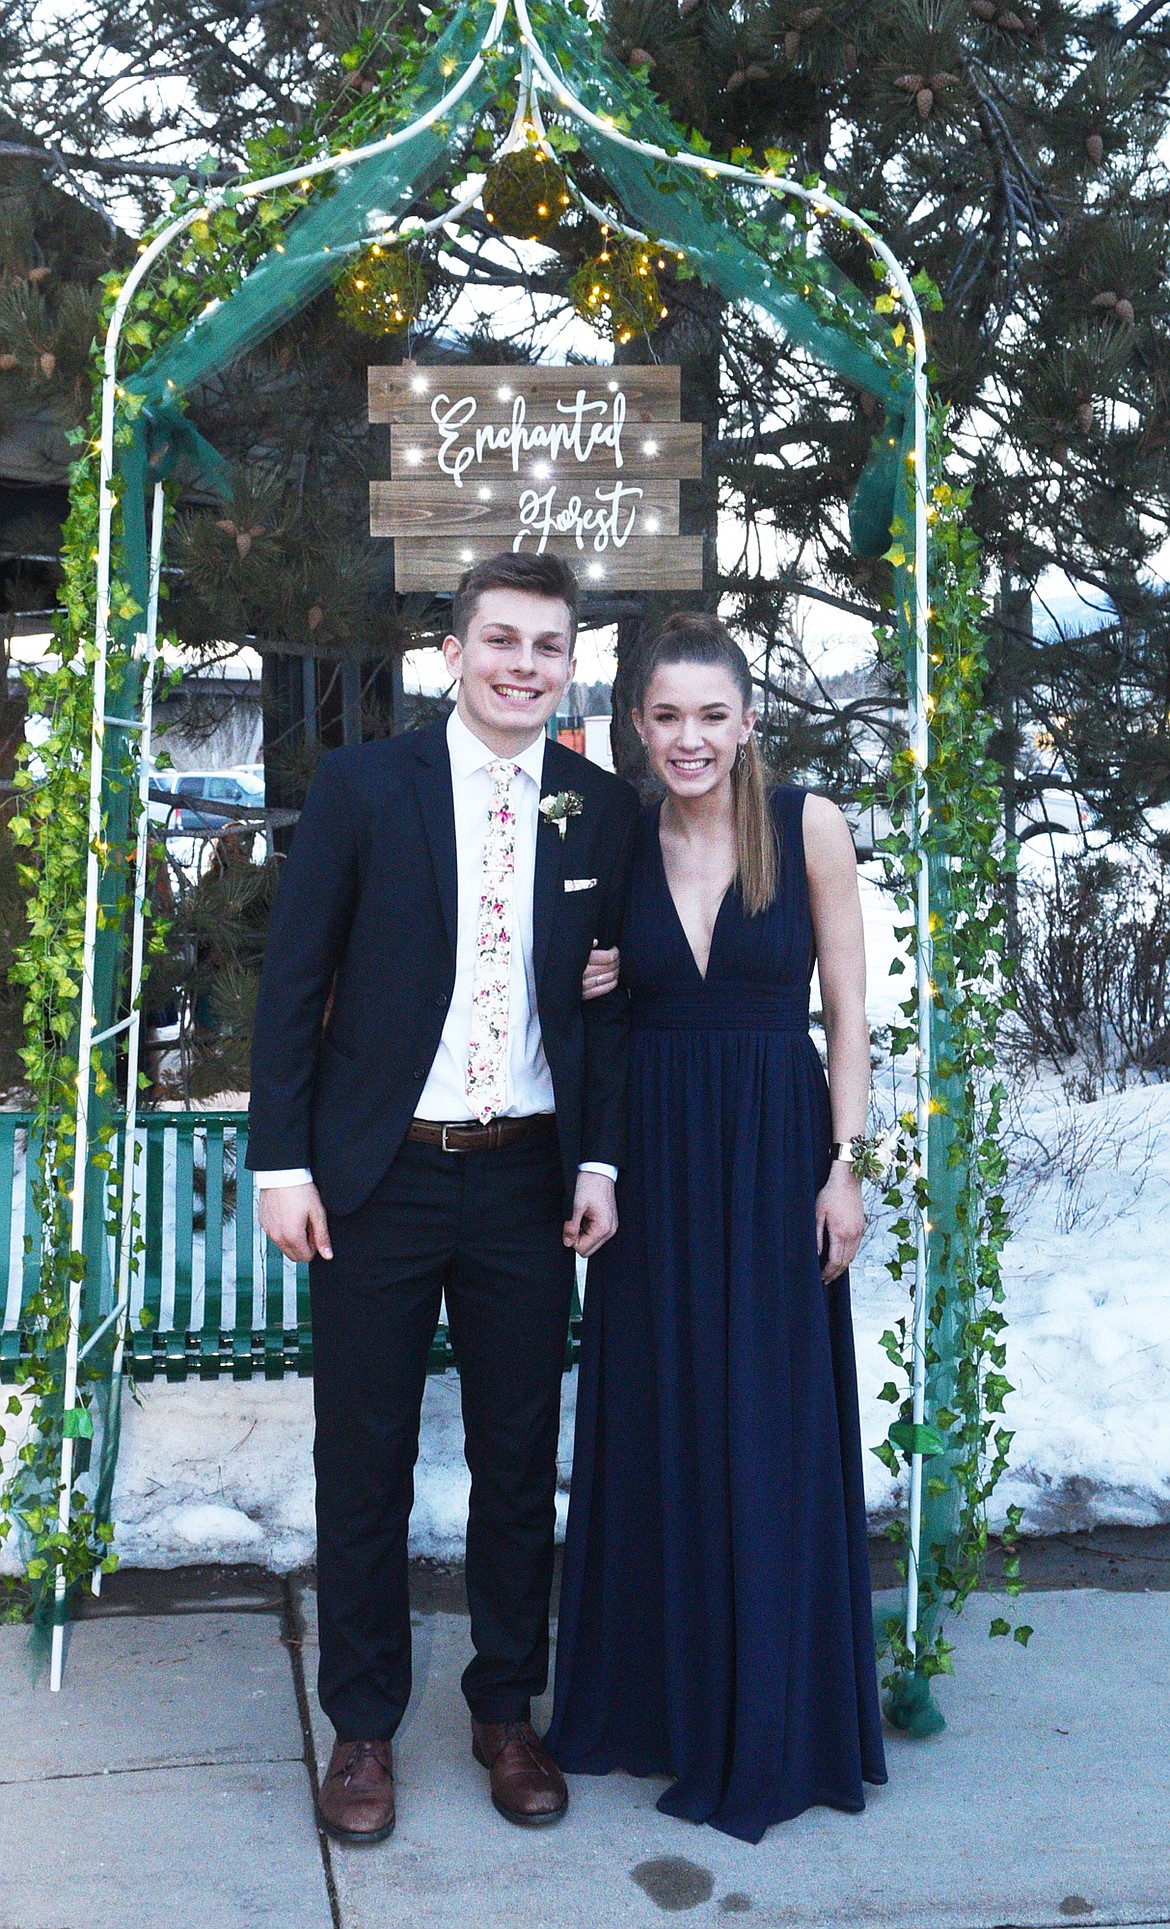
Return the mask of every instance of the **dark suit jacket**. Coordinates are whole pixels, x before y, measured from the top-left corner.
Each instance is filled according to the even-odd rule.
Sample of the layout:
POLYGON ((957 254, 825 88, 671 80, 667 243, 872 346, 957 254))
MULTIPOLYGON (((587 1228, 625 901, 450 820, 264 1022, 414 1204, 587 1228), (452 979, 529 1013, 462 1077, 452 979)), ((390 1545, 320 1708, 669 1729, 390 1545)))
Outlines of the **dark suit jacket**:
MULTIPOLYGON (((361 1206, 383 1177, 403 1140, 437 1051, 454 984, 457 882, 453 795, 444 723, 420 731, 327 753, 315 774, 283 869, 269 928, 254 1031, 247 1165, 255 1170, 309 1166, 327 1209, 344 1214, 361 1206), (324 1032, 323 1018, 331 986, 335 994, 324 1032)), ((630 869, 638 806, 634 790, 573 752, 551 742, 545 747, 542 796, 573 789, 583 798, 583 814, 568 820, 565 836, 543 818, 538 824, 534 896, 534 962, 543 1045, 552 1077, 567 1202, 580 1160, 623 1163, 627 1002, 624 990, 582 1004, 581 977, 593 940, 615 943, 630 869), (564 879, 597 878, 596 888, 565 892, 564 879)))

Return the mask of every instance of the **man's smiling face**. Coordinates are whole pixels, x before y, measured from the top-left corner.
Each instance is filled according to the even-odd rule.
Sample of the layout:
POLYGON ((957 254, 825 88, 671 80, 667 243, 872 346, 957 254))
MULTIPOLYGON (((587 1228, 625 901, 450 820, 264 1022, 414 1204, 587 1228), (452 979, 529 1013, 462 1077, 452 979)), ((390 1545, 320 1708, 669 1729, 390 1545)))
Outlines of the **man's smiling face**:
POLYGON ((508 588, 492 588, 480 594, 464 640, 449 634, 443 644, 444 661, 459 684, 457 707, 462 720, 490 748, 502 756, 516 753, 535 740, 555 711, 574 673, 570 610, 562 600, 508 588))

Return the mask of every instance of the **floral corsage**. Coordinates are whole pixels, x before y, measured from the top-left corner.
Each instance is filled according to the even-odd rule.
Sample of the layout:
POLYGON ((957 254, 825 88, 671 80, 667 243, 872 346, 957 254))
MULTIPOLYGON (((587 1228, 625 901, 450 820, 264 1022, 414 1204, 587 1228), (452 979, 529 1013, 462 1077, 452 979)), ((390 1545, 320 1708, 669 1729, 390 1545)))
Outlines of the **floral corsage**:
POLYGON ((886 1183, 901 1149, 901 1135, 896 1129, 876 1136, 857 1135, 846 1143, 832 1145, 831 1157, 851 1167, 858 1177, 878 1183, 886 1183))
POLYGON ((542 798, 539 805, 540 814, 551 824, 555 825, 563 841, 565 836, 568 818, 583 815, 583 800, 580 794, 574 791, 561 791, 542 798))

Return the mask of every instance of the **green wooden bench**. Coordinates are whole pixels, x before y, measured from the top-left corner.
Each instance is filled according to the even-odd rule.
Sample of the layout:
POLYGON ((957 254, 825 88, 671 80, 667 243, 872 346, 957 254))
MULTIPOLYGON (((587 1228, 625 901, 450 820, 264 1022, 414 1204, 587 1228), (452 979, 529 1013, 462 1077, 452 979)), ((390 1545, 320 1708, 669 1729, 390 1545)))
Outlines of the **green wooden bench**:
MULTIPOLYGON (((137 1380, 245 1379, 312 1375, 312 1352, 308 1268, 285 1259, 263 1236, 256 1215, 257 1196, 252 1174, 246 1169, 247 1115, 243 1112, 158 1112, 139 1112, 136 1193, 143 1242, 132 1285, 126 1371, 137 1380)), ((18 1382, 27 1339, 22 1322, 38 1277, 41 1233, 28 1184, 31 1120, 28 1114, 0 1111, 0 1381, 18 1382)), ((431 1350, 428 1370, 441 1373, 455 1364, 445 1325, 439 1325, 431 1350)), ((577 1357, 581 1307, 575 1295, 568 1365, 577 1357)))

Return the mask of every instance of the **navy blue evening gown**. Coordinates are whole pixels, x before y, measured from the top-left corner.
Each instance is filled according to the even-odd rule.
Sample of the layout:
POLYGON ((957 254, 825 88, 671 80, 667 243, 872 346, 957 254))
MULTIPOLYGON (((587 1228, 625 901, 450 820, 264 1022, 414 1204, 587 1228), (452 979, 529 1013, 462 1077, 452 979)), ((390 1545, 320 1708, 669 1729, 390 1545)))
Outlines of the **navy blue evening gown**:
POLYGON ((781 843, 781 880, 773 908, 749 919, 734 885, 719 908, 705 981, 700 975, 666 883, 655 808, 643 814, 622 945, 622 971, 632 1002, 628 1161, 618 1182, 619 1233, 589 1264, 550 1747, 565 1771, 673 1776, 658 1808, 755 1843, 770 1825, 820 1803, 855 1812, 864 1807, 863 1783, 886 1781, 876 1682, 855 1368, 847 1275, 825 1287, 816 1250, 814 1198, 827 1173, 831 1130, 826 1080, 807 1026, 813 939, 802 841, 803 790, 779 788, 771 801, 781 843))

